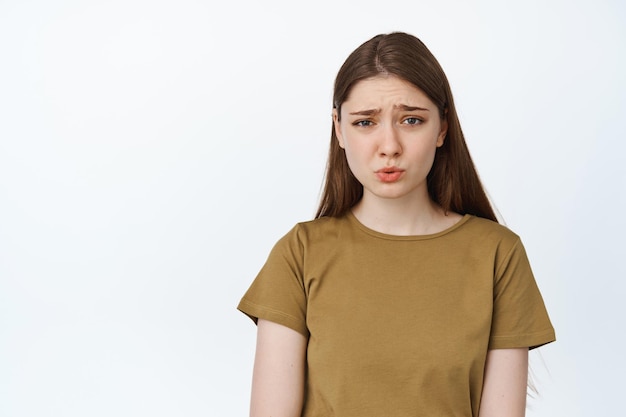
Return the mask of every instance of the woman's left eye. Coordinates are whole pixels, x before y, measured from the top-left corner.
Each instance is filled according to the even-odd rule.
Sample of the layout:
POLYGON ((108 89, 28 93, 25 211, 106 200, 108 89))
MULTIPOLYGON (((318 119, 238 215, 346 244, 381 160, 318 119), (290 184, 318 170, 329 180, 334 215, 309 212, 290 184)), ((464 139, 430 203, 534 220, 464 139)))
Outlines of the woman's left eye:
POLYGON ((418 118, 414 117, 409 117, 405 119, 404 119, 403 123, 410 125, 417 125, 423 122, 422 121, 422 120, 418 118))

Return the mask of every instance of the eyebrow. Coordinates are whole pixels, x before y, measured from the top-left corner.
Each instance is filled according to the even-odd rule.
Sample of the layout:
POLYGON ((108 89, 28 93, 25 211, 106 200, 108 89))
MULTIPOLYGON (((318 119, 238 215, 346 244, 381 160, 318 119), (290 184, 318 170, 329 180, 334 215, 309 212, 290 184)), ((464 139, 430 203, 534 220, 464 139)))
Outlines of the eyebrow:
MULTIPOLYGON (((395 105, 394 104, 394 108, 404 111, 429 111, 429 109, 415 106, 410 106, 403 104, 395 105)), ((381 112, 381 109, 370 109, 366 110, 362 110, 354 112, 350 112, 349 115, 354 115, 369 116, 377 114, 381 112)))
POLYGON ((394 108, 397 108, 404 111, 429 111, 429 109, 415 106, 410 106, 402 104, 398 105, 395 105, 394 108))

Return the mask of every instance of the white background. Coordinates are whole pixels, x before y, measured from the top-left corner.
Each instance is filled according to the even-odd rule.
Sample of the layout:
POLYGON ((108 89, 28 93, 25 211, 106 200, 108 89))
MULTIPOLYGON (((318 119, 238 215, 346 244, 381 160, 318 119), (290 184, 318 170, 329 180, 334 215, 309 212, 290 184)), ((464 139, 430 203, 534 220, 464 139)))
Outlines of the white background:
POLYGON ((142 1, 0 0, 0 416, 246 416, 255 334, 253 323, 234 308, 275 242, 296 222, 312 218, 318 199, 329 136, 332 83, 339 66, 354 48, 377 33, 401 30, 419 36, 439 59, 451 82, 466 137, 483 181, 509 226, 523 237, 559 339, 532 358, 541 397, 531 402, 530 416, 609 416, 623 413, 625 285, 624 246, 626 71, 626 8, 619 0, 575 1, 556 0, 494 1, 276 2, 142 1))

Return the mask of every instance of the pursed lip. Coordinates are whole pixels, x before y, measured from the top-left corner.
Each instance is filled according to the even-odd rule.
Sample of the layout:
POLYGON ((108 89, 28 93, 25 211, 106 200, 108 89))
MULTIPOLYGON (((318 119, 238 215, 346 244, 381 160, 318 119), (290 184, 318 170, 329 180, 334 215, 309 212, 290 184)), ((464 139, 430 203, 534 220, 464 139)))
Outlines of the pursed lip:
POLYGON ((385 167, 375 171, 375 173, 379 180, 384 183, 393 183, 399 180, 404 174, 404 170, 394 166, 392 167, 385 167))
POLYGON ((380 173, 385 174, 389 174, 397 172, 403 172, 404 170, 394 166, 390 167, 385 167, 375 171, 375 173, 380 174, 380 173))

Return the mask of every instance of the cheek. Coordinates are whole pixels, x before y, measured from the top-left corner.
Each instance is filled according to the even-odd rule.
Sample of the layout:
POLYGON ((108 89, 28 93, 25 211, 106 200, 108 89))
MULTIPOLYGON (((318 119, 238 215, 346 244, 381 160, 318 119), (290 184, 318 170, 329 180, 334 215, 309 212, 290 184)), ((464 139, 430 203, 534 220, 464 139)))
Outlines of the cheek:
POLYGON ((347 159, 355 161, 364 160, 371 151, 364 143, 354 143, 360 141, 348 140, 343 141, 343 148, 345 152, 347 159))
POLYGON ((344 148, 345 156, 347 164, 353 174, 358 180, 359 172, 365 171, 367 163, 366 158, 360 148, 351 147, 349 141, 344 148))

